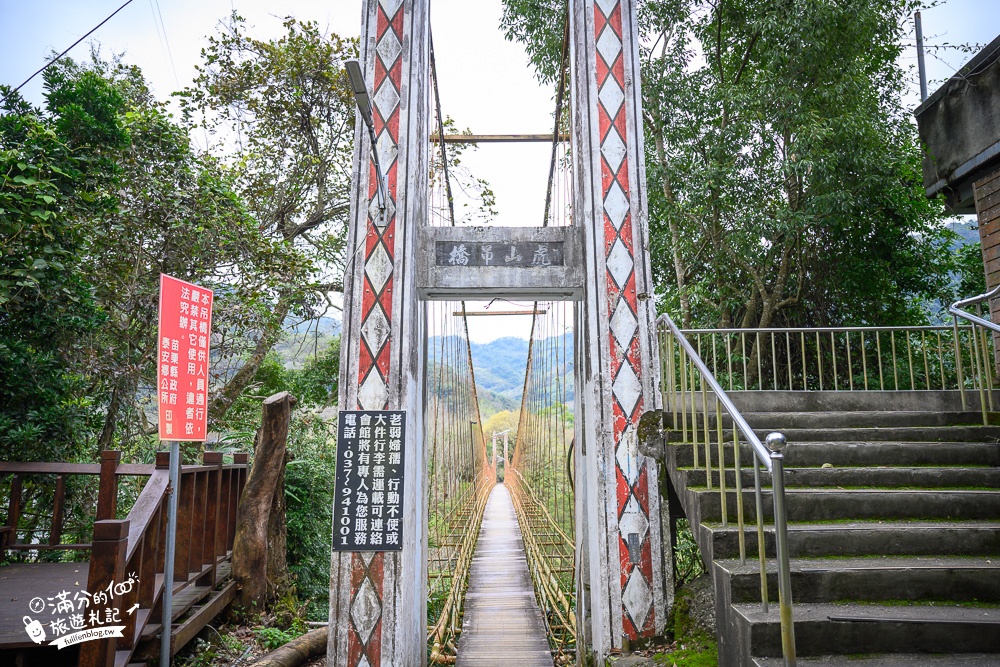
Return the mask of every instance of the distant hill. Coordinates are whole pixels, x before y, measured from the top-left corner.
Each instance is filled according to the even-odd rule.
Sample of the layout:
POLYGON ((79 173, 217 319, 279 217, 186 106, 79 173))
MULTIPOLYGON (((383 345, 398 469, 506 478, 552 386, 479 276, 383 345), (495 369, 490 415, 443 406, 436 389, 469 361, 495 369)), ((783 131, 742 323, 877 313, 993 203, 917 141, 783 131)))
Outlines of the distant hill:
MULTIPOLYGON (((489 392, 511 403, 510 407, 503 407, 499 409, 515 409, 520 406, 526 369, 528 349, 528 340, 514 337, 503 337, 488 343, 472 343, 473 366, 480 393, 483 414, 491 414, 486 405, 484 392, 489 392)), ((567 392, 566 401, 571 404, 574 399, 573 378, 574 374, 573 357, 573 335, 569 333, 564 337, 549 339, 549 345, 559 346, 560 356, 565 348, 568 362, 565 376, 560 379, 567 392)), ((441 337, 434 337, 428 343, 432 345, 441 345, 441 337)), ((539 350, 545 345, 545 341, 536 341, 539 350)))
POLYGON ((959 236, 961 240, 956 240, 953 244, 953 248, 970 243, 978 243, 980 240, 977 222, 973 219, 969 221, 957 221, 946 224, 948 228, 959 236))
MULTIPOLYGON (((499 410, 519 410, 525 375, 529 340, 515 337, 503 337, 487 343, 472 343, 472 354, 481 410, 484 419, 499 410)), ((324 317, 320 319, 288 326, 283 340, 276 345, 275 351, 287 368, 300 368, 314 351, 322 351, 341 332, 341 320, 331 317, 324 317)), ((573 381, 573 333, 567 333, 564 338, 549 339, 549 345, 557 346, 560 352, 565 348, 568 359, 567 375, 560 380, 566 388, 568 404, 574 400, 573 381)), ((440 348, 442 338, 435 336, 428 341, 428 349, 440 348)), ((538 341, 539 349, 547 343, 538 341)))

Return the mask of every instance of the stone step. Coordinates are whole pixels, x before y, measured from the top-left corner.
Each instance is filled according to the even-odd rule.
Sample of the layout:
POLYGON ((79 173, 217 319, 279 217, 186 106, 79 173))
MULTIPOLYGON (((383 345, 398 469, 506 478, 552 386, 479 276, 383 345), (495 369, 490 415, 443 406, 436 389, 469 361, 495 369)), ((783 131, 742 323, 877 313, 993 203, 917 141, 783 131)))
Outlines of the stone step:
MULTIPOLYGON (((793 613, 798 656, 844 655, 894 652, 903 647, 915 653, 1000 653, 1000 608, 957 606, 848 604, 821 604, 803 603, 794 605, 793 613)), ((780 622, 778 604, 772 604, 767 613, 763 612, 760 603, 732 604, 734 629, 724 641, 747 642, 750 656, 781 657, 780 622)), ((720 635, 727 631, 720 628, 720 635)))
MULTIPOLYGON (((835 467, 916 466, 1000 466, 1000 443, 984 441, 948 441, 936 442, 877 440, 828 441, 824 440, 807 441, 790 439, 783 454, 788 468, 820 467, 827 463, 835 467)), ((672 441, 667 452, 677 467, 693 467, 694 457, 692 445, 672 441)), ((755 456, 749 445, 741 442, 740 463, 749 469, 755 456)), ((727 467, 735 466, 732 439, 726 439, 723 449, 727 467)), ((713 437, 708 449, 714 465, 718 466, 718 446, 713 437)), ((701 440, 698 445, 700 467, 705 463, 705 445, 701 440)))
MULTIPOLYGON (((885 602, 890 601, 943 601, 1000 604, 1000 558, 947 556, 939 557, 893 557, 876 556, 847 558, 794 558, 789 562, 794 604, 851 601, 885 602)), ((743 564, 737 559, 716 560, 717 574, 728 578, 732 603, 761 602, 759 564, 754 557, 743 564)), ((768 563, 768 594, 771 601, 778 600, 777 563, 771 559, 768 563)))
MULTIPOLYGON (((785 468, 785 488, 804 487, 869 487, 892 488, 897 487, 952 488, 986 487, 1000 489, 1000 468, 990 467, 877 467, 785 468)), ((706 470, 702 469, 683 468, 676 471, 685 486, 706 486, 706 470)), ((746 468, 742 471, 741 480, 744 488, 752 487, 754 480, 752 469, 746 468)), ((731 489, 735 489, 736 475, 735 470, 729 468, 726 472, 726 486, 731 489)), ((717 467, 712 469, 712 487, 718 488, 720 476, 717 467)), ((763 485, 770 486, 770 474, 762 470, 761 478, 763 485)))
MULTIPOLYGON (((768 434, 775 431, 783 433, 789 443, 802 442, 900 441, 907 442, 997 442, 1000 438, 1000 426, 992 426, 962 424, 954 425, 933 425, 929 426, 911 425, 843 427, 830 427, 812 426, 764 428, 750 422, 754 432, 763 443, 768 434)), ((696 426, 689 421, 687 427, 688 439, 692 438, 691 432, 696 430, 697 440, 703 443, 705 436, 705 423, 700 414, 696 426)), ((708 421, 708 438, 714 442, 717 438, 718 428, 713 414, 708 421)), ((685 432, 682 428, 668 429, 670 442, 682 442, 685 432)), ((724 441, 728 444, 734 440, 732 430, 724 426, 722 431, 724 441)))
MULTIPOLYGON (((952 426, 906 426, 845 428, 841 429, 827 428, 787 428, 781 430, 788 442, 841 441, 888 441, 933 442, 958 441, 965 442, 997 442, 1000 438, 1000 426, 966 425, 952 426)), ((762 429, 754 427, 754 431, 762 441, 774 429, 762 429)))
MULTIPOLYGON (((997 667, 1000 663, 1000 653, 987 654, 983 653, 959 653, 950 655, 930 654, 878 654, 858 656, 825 656, 801 658, 797 660, 798 667, 969 667, 997 667)), ((784 667, 783 658, 755 658, 752 664, 755 667, 784 667)))
MULTIPOLYGON (((741 414, 754 429, 780 430, 798 428, 819 428, 898 427, 963 425, 982 426, 982 416, 981 412, 957 411, 869 411, 783 412, 745 412, 741 414)), ((726 413, 723 417, 724 428, 732 424, 730 417, 726 413)), ((1000 416, 995 413, 988 413, 991 423, 1000 416)), ((710 423, 715 425, 715 415, 710 410, 709 415, 710 423)), ((700 424, 702 422, 702 413, 696 413, 700 424)))
MULTIPOLYGON (((980 413, 979 391, 965 390, 965 406, 958 390, 885 391, 875 390, 863 390, 863 385, 856 385, 856 391, 786 391, 734 391, 726 393, 742 413, 777 411, 815 412, 834 411, 883 411, 887 409, 905 411, 962 411, 980 413)), ((892 384, 890 368, 886 380, 892 384)), ((710 409, 714 402, 713 396, 709 395, 710 409)), ((695 396, 696 405, 700 405, 700 396, 695 396)))
MULTIPOLYGON (((843 557, 873 555, 896 556, 935 556, 944 555, 1000 557, 1000 520, 987 521, 894 522, 860 521, 841 523, 797 523, 788 525, 789 550, 792 556, 798 558, 818 556, 843 557)), ((733 522, 727 527, 703 524, 694 528, 699 541, 715 558, 730 559, 739 557, 738 526, 733 522)), ((757 559, 757 533, 755 524, 749 522, 743 530, 747 559, 757 559)), ((765 549, 770 558, 774 556, 773 526, 764 526, 765 549)))
MULTIPOLYGON (((899 519, 989 520, 1000 516, 1000 491, 936 489, 926 490, 858 489, 852 490, 791 488, 786 490, 787 519, 790 523, 863 519, 880 519, 888 521, 899 519)), ((717 489, 710 491, 702 487, 689 487, 688 492, 694 495, 699 508, 698 514, 701 521, 721 522, 721 494, 717 489)), ((755 499, 752 487, 744 490, 744 517, 747 522, 755 520, 755 499)), ((737 518, 736 491, 728 490, 727 495, 727 513, 731 522, 737 518)), ((770 520, 773 516, 773 501, 768 488, 762 493, 764 518, 770 520)))

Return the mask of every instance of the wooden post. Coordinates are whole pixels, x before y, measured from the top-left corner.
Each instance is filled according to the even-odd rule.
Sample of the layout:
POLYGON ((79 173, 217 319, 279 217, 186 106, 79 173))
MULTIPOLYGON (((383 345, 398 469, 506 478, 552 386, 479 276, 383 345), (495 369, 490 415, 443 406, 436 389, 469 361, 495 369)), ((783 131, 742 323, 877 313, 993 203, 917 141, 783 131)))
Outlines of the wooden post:
POLYGON ((121 451, 106 450, 101 452, 99 492, 96 516, 97 521, 115 519, 117 503, 118 481, 116 471, 121 459, 121 451))
POLYGON ((206 451, 203 455, 203 464, 215 468, 208 473, 207 495, 206 526, 202 560, 204 564, 211 564, 211 570, 197 583, 201 585, 208 585, 214 587, 217 580, 217 566, 218 562, 222 521, 221 495, 223 454, 219 452, 210 452, 206 451))
POLYGON ((50 529, 49 544, 54 546, 60 543, 63 524, 63 519, 65 499, 65 476, 60 474, 56 478, 56 484, 54 498, 53 514, 50 529))
POLYGON ((427 222, 429 157, 429 0, 365 0, 359 60, 371 95, 379 161, 389 183, 384 228, 377 204, 371 141, 360 117, 356 125, 347 256, 354 257, 345 276, 339 407, 346 409, 407 411, 402 508, 402 550, 397 552, 335 552, 331 562, 328 667, 355 667, 359 664, 403 666, 424 664, 426 653, 426 474, 423 447, 423 384, 421 377, 424 351, 423 311, 416 295, 416 252, 418 229, 427 222))
POLYGON ((16 544, 18 540, 17 533, 21 508, 22 480, 20 474, 14 474, 12 478, 6 527, 3 533, 0 533, 0 545, 5 549, 9 546, 16 544))
MULTIPOLYGON (((125 579, 125 564, 129 527, 129 520, 97 520, 95 524, 87 587, 92 596, 99 591, 106 591, 112 582, 119 583, 125 579)), ((117 639, 115 637, 81 642, 79 662, 80 667, 113 667, 115 663, 115 655, 117 639)), ((105 608, 119 609, 119 614, 127 613, 121 608, 121 596, 112 596, 105 608)))
POLYGON ((271 396, 263 402, 263 417, 252 468, 239 507, 232 561, 233 573, 237 588, 235 604, 249 610, 253 604, 262 605, 274 591, 270 589, 268 567, 270 546, 268 539, 269 518, 277 484, 283 472, 291 408, 296 402, 296 398, 286 391, 271 396))

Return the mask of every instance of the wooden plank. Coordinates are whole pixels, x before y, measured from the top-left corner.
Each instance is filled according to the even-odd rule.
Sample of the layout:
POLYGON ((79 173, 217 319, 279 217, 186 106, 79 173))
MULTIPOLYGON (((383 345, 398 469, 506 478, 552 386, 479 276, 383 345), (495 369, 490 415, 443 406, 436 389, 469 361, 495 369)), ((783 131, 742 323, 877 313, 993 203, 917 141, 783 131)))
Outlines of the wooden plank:
MULTIPOLYGON (((124 581, 125 575, 125 556, 128 538, 129 522, 117 520, 97 520, 94 526, 93 546, 91 556, 88 579, 88 591, 93 595, 99 591, 110 590, 112 583, 124 581)), ((117 645, 117 639, 112 637, 107 639, 96 639, 81 643, 79 664, 83 667, 113 667, 117 645)), ((121 595, 112 595, 107 606, 121 609, 121 595)))
POLYGON ((236 593, 235 582, 231 582, 219 591, 211 595, 207 602, 192 613, 190 617, 172 630, 172 650, 175 654, 188 643, 232 601, 236 593))
POLYGON ((25 631, 23 617, 28 615, 35 619, 42 620, 48 634, 48 623, 51 619, 47 609, 40 615, 30 612, 29 602, 36 597, 46 598, 55 596, 62 591, 71 591, 71 595, 87 587, 89 563, 43 563, 25 564, 15 563, 0 568, 0 588, 3 592, 0 603, 0 649, 30 648, 35 646, 25 631))
POLYGON ((979 237, 982 243, 989 244, 996 241, 995 237, 1000 233, 1000 220, 994 220, 990 221, 980 221, 978 228, 979 237))
POLYGON ((5 535, 4 545, 8 548, 17 543, 18 539, 17 533, 18 529, 21 507, 22 480, 20 475, 15 474, 11 482, 7 525, 9 530, 5 535))
POLYGON ((169 473, 165 469, 154 473, 144 486, 139 496, 128 515, 130 523, 129 544, 127 557, 131 559, 134 551, 138 546, 146 532, 151 519, 159 512, 164 500, 165 492, 169 484, 169 473))
POLYGON ((195 487, 195 478, 193 474, 181 474, 179 481, 179 490, 174 571, 174 581, 186 581, 188 577, 190 560, 195 487))
POLYGON ((53 513, 50 528, 49 545, 59 545, 62 531, 64 505, 65 487, 65 479, 63 474, 56 477, 56 484, 54 496, 54 502, 53 513))
POLYGON ((1000 190, 992 193, 992 194, 980 196, 977 201, 977 206, 980 211, 996 206, 1000 203, 1000 190))
POLYGON ((122 456, 120 451, 107 450, 101 452, 101 463, 100 482, 96 514, 96 520, 112 520, 116 518, 118 487, 118 480, 116 472, 122 456))
POLYGON ((508 489, 499 483, 492 491, 487 504, 470 572, 469 584, 465 598, 462 632, 458 647, 456 667, 492 666, 498 664, 498 650, 502 647, 504 664, 532 667, 552 667, 553 659, 549 649, 544 621, 536 601, 525 555, 523 541, 508 489))
POLYGON ((978 198, 984 198, 996 192, 1000 191, 1000 169, 983 178, 973 184, 975 196, 978 198))
POLYGON ((205 533, 206 523, 205 523, 207 507, 207 472, 194 474, 194 488, 191 539, 188 567, 189 571, 200 570, 204 563, 203 556, 204 544, 207 537, 205 533))
MULTIPOLYGON (((553 133, 521 134, 444 134, 444 143, 523 143, 528 142, 551 143, 553 139, 553 133)), ((431 134, 430 139, 431 143, 440 143, 440 134, 431 134)), ((559 141, 569 141, 569 134, 559 134, 559 141)))
POLYGON ((986 208, 980 208, 979 216, 980 224, 987 224, 1000 218, 1000 204, 995 204, 986 208))
POLYGON ((100 464, 77 464, 54 462, 22 462, 0 461, 0 473, 45 474, 100 474, 100 464))
POLYGON ((983 262, 989 262, 1000 259, 1000 235, 996 235, 997 242, 990 246, 983 246, 982 248, 983 262))

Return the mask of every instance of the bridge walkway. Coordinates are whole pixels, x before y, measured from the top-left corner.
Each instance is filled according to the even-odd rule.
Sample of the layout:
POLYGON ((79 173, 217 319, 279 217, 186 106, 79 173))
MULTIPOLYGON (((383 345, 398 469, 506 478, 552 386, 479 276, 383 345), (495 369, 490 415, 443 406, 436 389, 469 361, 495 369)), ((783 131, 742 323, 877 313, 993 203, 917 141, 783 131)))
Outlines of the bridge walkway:
POLYGON ((549 649, 544 622, 536 600, 524 550, 524 545, 509 491, 503 484, 496 484, 487 502, 481 529, 471 567, 469 586, 466 594, 462 632, 457 653, 457 667, 469 667, 507 665, 522 667, 552 667, 553 659, 549 649))

